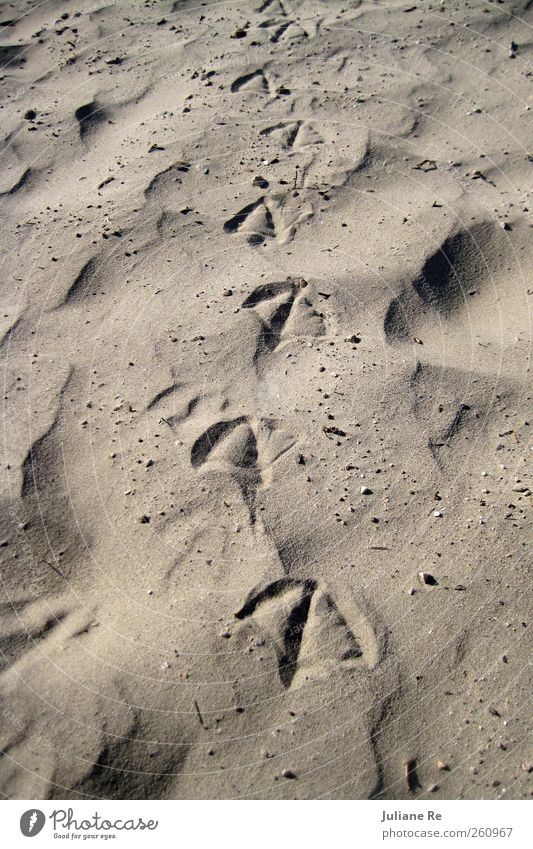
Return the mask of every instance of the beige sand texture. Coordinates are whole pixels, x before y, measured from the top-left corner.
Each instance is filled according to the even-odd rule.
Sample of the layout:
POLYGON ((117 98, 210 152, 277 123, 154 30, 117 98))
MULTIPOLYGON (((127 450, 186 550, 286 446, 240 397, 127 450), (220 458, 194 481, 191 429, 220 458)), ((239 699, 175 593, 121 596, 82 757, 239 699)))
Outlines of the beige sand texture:
POLYGON ((524 0, 390 0, 250 0, 246 2, 16 1, 0 5, 2 151, 0 177, 3 405, 2 418, 0 790, 4 798, 498 799, 528 797, 532 789, 530 584, 532 495, 531 306, 533 130, 532 112, 533 4, 524 0))

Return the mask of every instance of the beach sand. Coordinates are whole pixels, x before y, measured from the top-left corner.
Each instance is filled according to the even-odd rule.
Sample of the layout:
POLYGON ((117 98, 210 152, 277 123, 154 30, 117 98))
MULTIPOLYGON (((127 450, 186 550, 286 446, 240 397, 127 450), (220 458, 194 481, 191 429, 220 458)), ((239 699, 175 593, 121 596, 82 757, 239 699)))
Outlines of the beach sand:
POLYGON ((532 534, 531 231, 533 8, 531 2, 251 0, 247 2, 16 2, 0 6, 2 165, 0 173, 2 417, 0 790, 5 798, 520 799, 531 794, 530 567, 532 534))

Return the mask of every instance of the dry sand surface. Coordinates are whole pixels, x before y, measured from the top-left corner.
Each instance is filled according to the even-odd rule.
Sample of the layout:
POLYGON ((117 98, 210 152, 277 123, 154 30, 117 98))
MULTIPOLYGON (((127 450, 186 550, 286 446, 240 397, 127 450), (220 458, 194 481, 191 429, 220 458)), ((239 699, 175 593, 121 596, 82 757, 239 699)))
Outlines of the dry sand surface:
POLYGON ((1 548, 1 793, 8 798, 523 798, 531 794, 529 565, 532 515, 530 334, 533 141, 533 5, 531 1, 255 0, 244 2, 36 1, 1 4, 2 166, 0 176, 3 406, 1 548))

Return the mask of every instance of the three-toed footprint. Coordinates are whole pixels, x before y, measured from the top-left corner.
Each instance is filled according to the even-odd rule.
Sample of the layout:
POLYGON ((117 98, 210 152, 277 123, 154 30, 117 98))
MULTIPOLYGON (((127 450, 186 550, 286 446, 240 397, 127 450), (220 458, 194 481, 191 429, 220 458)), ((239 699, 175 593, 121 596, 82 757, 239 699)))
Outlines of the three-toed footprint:
MULTIPOLYGON (((300 580, 289 577, 283 577, 251 591, 242 607, 235 614, 236 618, 244 623, 251 621, 261 634, 270 634, 277 657, 279 677, 285 688, 300 686, 312 678, 329 675, 337 669, 344 670, 370 669, 376 665, 378 658, 378 648, 372 627, 359 609, 341 611, 338 602, 328 588, 313 579, 300 580)), ((345 607, 353 607, 345 601, 345 607)))

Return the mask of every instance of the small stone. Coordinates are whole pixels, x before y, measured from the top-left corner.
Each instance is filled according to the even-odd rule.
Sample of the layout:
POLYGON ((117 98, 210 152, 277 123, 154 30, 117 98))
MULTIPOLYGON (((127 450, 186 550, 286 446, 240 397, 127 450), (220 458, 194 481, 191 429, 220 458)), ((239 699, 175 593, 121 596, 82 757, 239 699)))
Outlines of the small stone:
POLYGON ((288 779, 288 780, 292 780, 297 778, 297 776, 295 772, 289 769, 284 769, 281 774, 282 774, 282 777, 288 779))
POLYGON ((437 784, 432 784, 427 788, 427 792, 429 793, 433 793, 437 791, 439 789, 439 785, 437 784))
POLYGON ((362 485, 360 491, 362 495, 368 495, 372 494, 372 490, 368 487, 364 485, 362 485))
POLYGON ((426 572, 422 571, 418 573, 420 581, 425 585, 434 586, 438 583, 434 576, 426 572))
POLYGON ((223 294, 223 297, 230 297, 233 295, 233 291, 230 289, 225 289, 222 294, 223 294))
POLYGON ((150 516, 146 515, 142 515, 139 520, 141 524, 146 524, 150 523, 150 516))
POLYGON ((263 177, 259 175, 257 175, 253 180, 253 186, 265 189, 267 188, 269 184, 267 180, 263 177))
POLYGON ((528 486, 522 483, 516 483, 513 487, 513 492, 520 493, 525 493, 530 494, 530 490, 529 490, 528 486))
POLYGON ((529 773, 533 772, 533 762, 525 762, 523 763, 522 763, 521 767, 524 772, 529 773))
POLYGON ((438 510, 434 510, 436 511, 433 511, 433 516, 436 518, 442 518, 442 512, 438 510))
POLYGON ((148 468, 154 465, 154 463, 153 459, 148 459, 145 464, 147 468, 148 468))
POLYGON ((449 771, 449 765, 444 761, 439 759, 436 764, 438 769, 444 771, 449 771))

